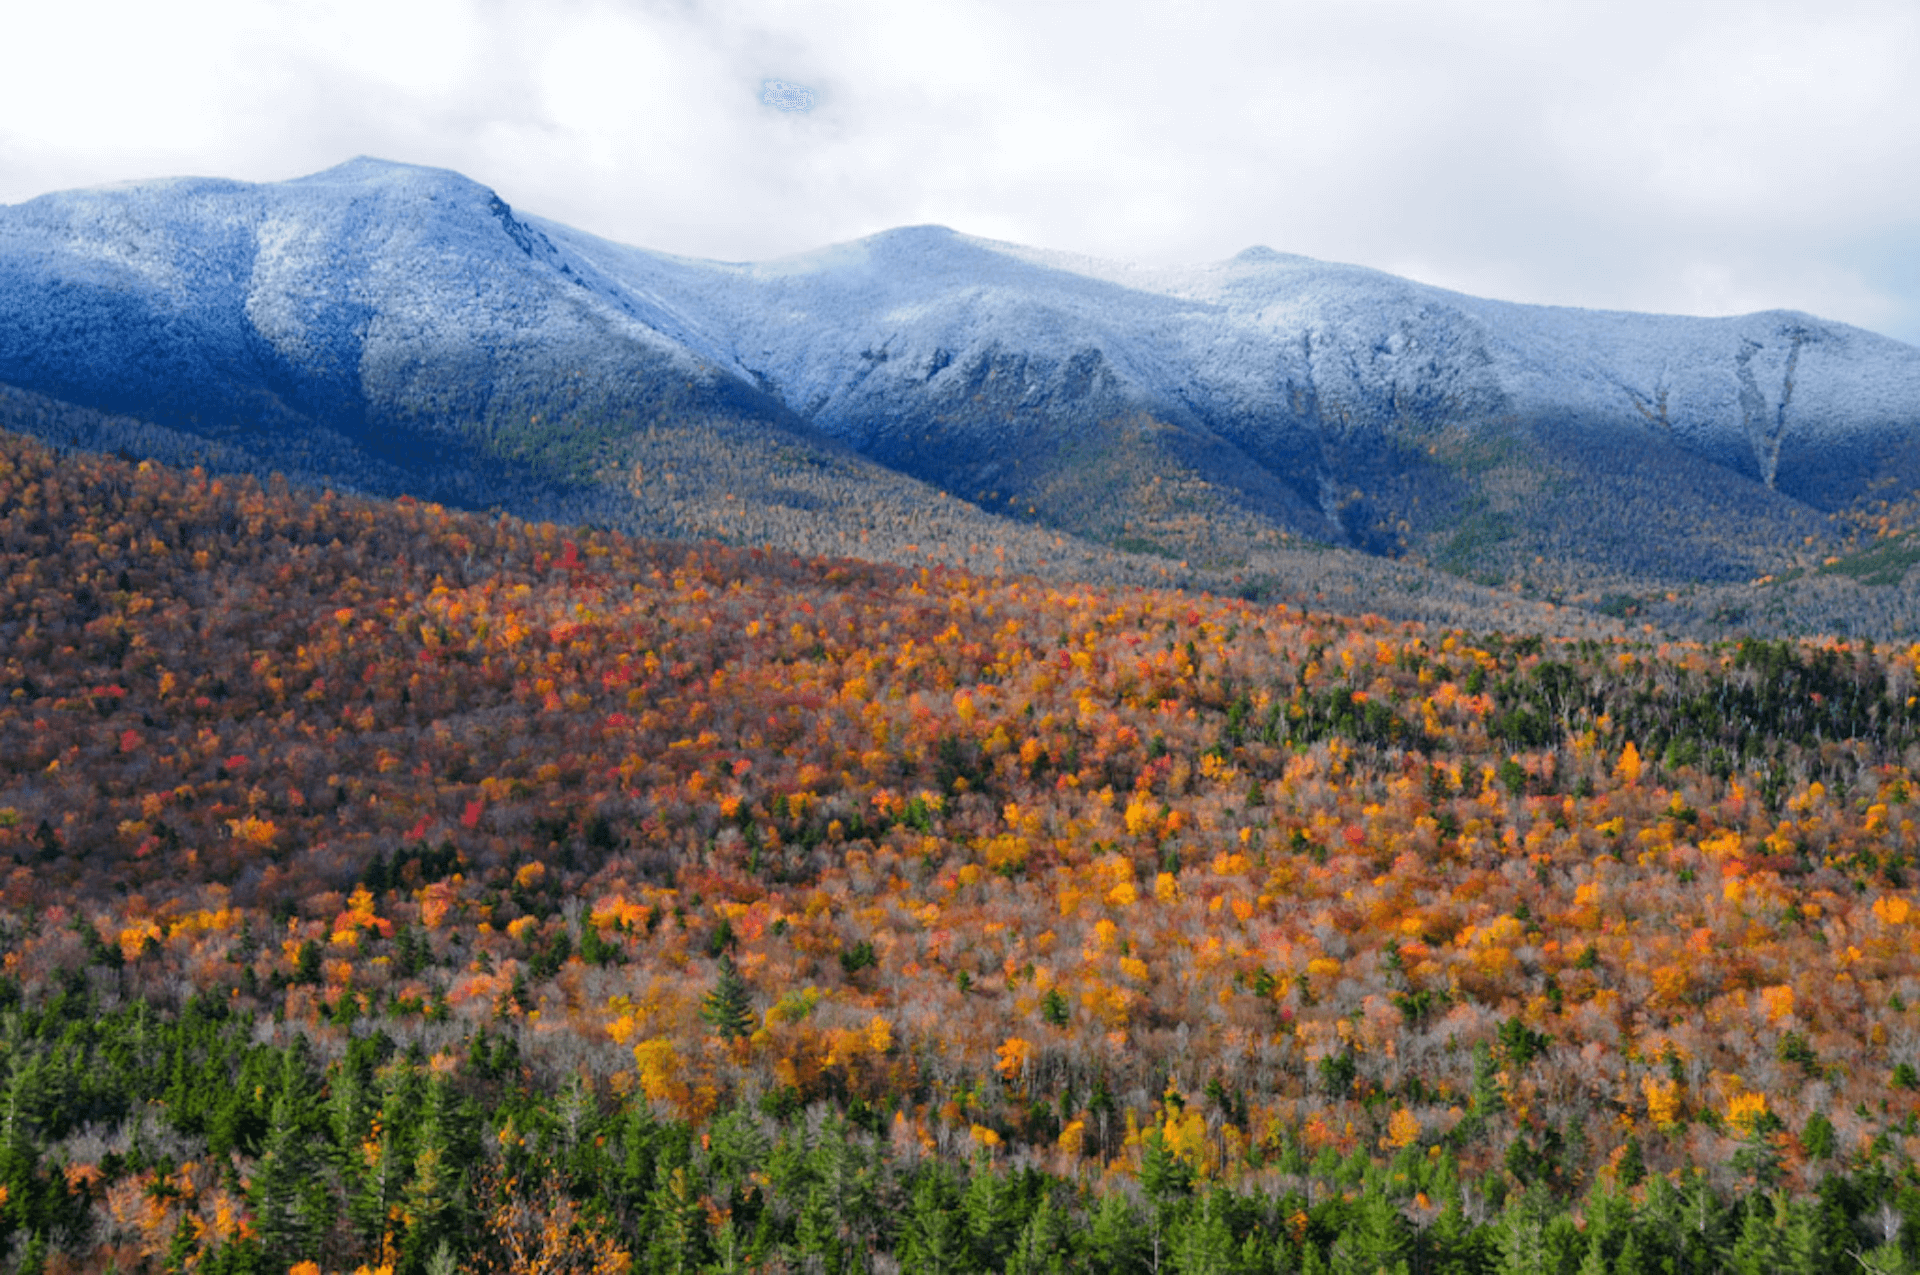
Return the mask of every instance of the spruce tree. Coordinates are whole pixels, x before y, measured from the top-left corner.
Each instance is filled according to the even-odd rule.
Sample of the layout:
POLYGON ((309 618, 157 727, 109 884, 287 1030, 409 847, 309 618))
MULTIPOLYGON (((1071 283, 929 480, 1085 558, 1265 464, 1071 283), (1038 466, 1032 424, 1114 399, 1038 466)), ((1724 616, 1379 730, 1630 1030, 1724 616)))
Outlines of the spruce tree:
POLYGON ((198 1248, 192 1222, 187 1216, 183 1215, 176 1227, 167 1250, 162 1269, 168 1275, 180 1275, 190 1269, 195 1263, 198 1248))
POLYGON ((1788 1215, 1781 1239, 1780 1268, 1784 1275, 1812 1275, 1829 1269, 1834 1265, 1832 1252, 1823 1232, 1820 1201, 1794 1203, 1788 1206, 1788 1215))
POLYGON ((1072 1265, 1073 1236, 1067 1216, 1050 1194, 1043 1197, 1018 1239, 1007 1263, 1007 1275, 1063 1275, 1072 1265))
POLYGON ((296 1117, 299 1099, 284 1088, 275 1101, 259 1164, 252 1178, 249 1191, 262 1253, 270 1269, 283 1269, 312 1256, 317 1245, 318 1220, 309 1216, 308 1186, 319 1165, 319 1151, 296 1117))
POLYGON ((1586 1248, 1576 1275, 1612 1275, 1612 1264, 1608 1261, 1604 1247, 1597 1238, 1588 1235, 1586 1248))
POLYGON ((1581 1268, 1582 1275, 1612 1275, 1615 1258, 1632 1232, 1634 1225, 1634 1206, 1629 1196, 1597 1186, 1588 1195, 1584 1207, 1587 1224, 1584 1233, 1586 1249, 1581 1268))
POLYGON ((1143 1140, 1142 1166, 1139 1177, 1141 1185, 1147 1196, 1156 1206, 1164 1207, 1189 1194, 1192 1186, 1192 1167, 1166 1146, 1163 1130, 1154 1127, 1143 1140))
POLYGON ((802 1259, 802 1269, 836 1271, 843 1267, 844 1248, 840 1220, 826 1189, 817 1182, 807 1188, 803 1202, 793 1224, 794 1248, 802 1259))
POLYGON ((1503 1275, 1546 1275, 1556 1269, 1551 1253, 1547 1224, 1553 1215, 1552 1205, 1538 1189, 1511 1196, 1496 1226, 1496 1236, 1503 1275))
POLYGON ((1496 1252, 1491 1228, 1477 1226, 1466 1214, 1460 1189, 1456 1188, 1447 1193, 1441 1215, 1421 1234, 1420 1241, 1425 1257, 1424 1268, 1436 1275, 1470 1275, 1494 1266, 1496 1252))
POLYGON ((1643 1258, 1637 1231, 1629 1230, 1612 1264, 1612 1275, 1648 1275, 1655 1269, 1649 1261, 1643 1258))
POLYGON ((753 1029, 754 1018, 751 1006, 751 990, 728 954, 719 957, 719 976, 715 986, 702 1003, 700 1014, 722 1040, 732 1041, 748 1036, 753 1029))
POLYGON ((1118 1192, 1110 1192, 1101 1196, 1092 1218, 1088 1236, 1089 1266, 1100 1271, 1126 1273, 1135 1272, 1145 1268, 1146 1237, 1137 1214, 1124 1195, 1118 1192))
POLYGON ((1377 1183, 1363 1195, 1349 1228, 1334 1245, 1331 1264, 1335 1272, 1353 1272, 1357 1275, 1370 1275, 1374 1271, 1395 1269, 1412 1250, 1412 1235, 1395 1202, 1377 1183))
POLYGON ((669 1275, 700 1270, 705 1260, 706 1218, 698 1188, 684 1167, 669 1168, 663 1164, 657 1169, 658 1181, 648 1204, 649 1215, 647 1261, 651 1269, 669 1275))
POLYGON ((348 1219, 366 1255, 377 1258, 392 1224, 390 1213, 402 1196, 404 1163, 396 1151, 392 1129, 383 1128, 354 1147, 360 1161, 351 1177, 343 1173, 343 1184, 346 1190, 348 1219))
POLYGON ((1780 1237, 1774 1225, 1773 1208, 1770 1202, 1763 1200, 1749 1201, 1739 1231, 1728 1255, 1727 1265, 1734 1275, 1777 1275, 1783 1265, 1780 1237))
POLYGON ((969 1238, 962 1220, 960 1194, 944 1166, 934 1163, 918 1174, 902 1229, 898 1254, 903 1270, 935 1275, 945 1275, 970 1269, 971 1261, 969 1238))
POLYGON ((1238 1267, 1239 1250, 1226 1215, 1226 1200, 1224 1191, 1217 1190, 1203 1197, 1199 1204, 1175 1230, 1170 1242, 1170 1266, 1177 1275, 1234 1275, 1238 1267))
POLYGON ((429 1084, 418 1126, 414 1133, 411 1171, 401 1191, 401 1204, 409 1223, 401 1247, 402 1266, 415 1270, 445 1246, 458 1255, 464 1248, 462 1233, 470 1218, 463 1166, 478 1158, 478 1142, 469 1137, 454 1093, 444 1078, 436 1076, 429 1084))
POLYGON ((744 1107, 737 1107, 716 1118, 709 1128, 709 1169, 716 1181, 728 1184, 745 1191, 753 1175, 759 1171, 770 1155, 773 1145, 759 1118, 744 1107))
POLYGON ((982 1152, 976 1159, 972 1177, 963 1195, 962 1204, 967 1231, 970 1235, 976 1269, 997 1271, 1003 1267, 1006 1255, 1020 1228, 1013 1185, 1005 1176, 995 1171, 982 1152))
POLYGON ((1858 1255, 1857 1259, 1860 1269, 1868 1275, 1911 1275, 1915 1268, 1898 1242, 1889 1242, 1858 1255))

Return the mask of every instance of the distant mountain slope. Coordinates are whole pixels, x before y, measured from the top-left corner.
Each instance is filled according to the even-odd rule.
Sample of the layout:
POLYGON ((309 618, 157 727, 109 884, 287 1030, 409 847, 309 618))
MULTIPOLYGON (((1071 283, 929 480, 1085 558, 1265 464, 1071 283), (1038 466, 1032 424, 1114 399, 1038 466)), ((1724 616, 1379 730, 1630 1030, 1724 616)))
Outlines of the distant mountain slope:
MULTIPOLYGON (((1784 312, 1711 320, 1528 307, 1465 297, 1367 270, 1253 250, 1223 264, 1182 270, 1136 270, 916 227, 774 263, 732 267, 670 260, 542 223, 548 234, 642 295, 675 297, 675 322, 693 350, 775 395, 812 424, 887 462, 981 502, 1036 506, 1039 515, 1105 538, 1101 519, 1133 506, 1099 463, 1116 452, 1152 471, 1190 471, 1288 531, 1391 552, 1426 539, 1441 550, 1489 498, 1451 456, 1458 444, 1507 435, 1534 442, 1579 481, 1593 455, 1651 449, 1696 497, 1662 492, 1700 524, 1742 523, 1804 538, 1809 505, 1827 511, 1855 500, 1890 470, 1913 476, 1920 411, 1920 350, 1847 326, 1784 312)), ((1705 563, 1705 575, 1739 576, 1757 565, 1738 556, 1705 563)))
MULTIPOLYGON (((1514 580, 1575 601, 1625 582, 1741 581, 1844 553, 1847 526, 1829 517, 1920 489, 1920 350, 1850 327, 1784 311, 1713 320, 1533 307, 1476 299, 1366 270, 1252 249, 1225 263, 1181 269, 1136 269, 916 226, 775 262, 741 265, 690 260, 619 245, 516 211, 459 174, 362 159, 297 181, 257 185, 188 179, 54 194, 0 211, 0 382, 92 409, 127 414, 293 471, 465 504, 562 509, 644 530, 685 529, 644 512, 651 484, 698 440, 724 439, 736 468, 761 476, 801 455, 877 464, 975 505, 1002 538, 1018 523, 1231 576, 1259 576, 1302 538, 1421 559, 1462 575, 1514 580)), ((827 514, 858 508, 872 469, 827 514)), ((750 505, 763 497, 751 483, 716 493, 750 505)))

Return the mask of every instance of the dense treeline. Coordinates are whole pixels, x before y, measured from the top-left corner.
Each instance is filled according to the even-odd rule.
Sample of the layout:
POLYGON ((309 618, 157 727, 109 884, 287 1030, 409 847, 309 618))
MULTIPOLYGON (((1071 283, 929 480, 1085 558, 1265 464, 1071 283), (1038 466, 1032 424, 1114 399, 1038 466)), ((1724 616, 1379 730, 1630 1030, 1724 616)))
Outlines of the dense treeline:
POLYGON ((323 1063, 303 1033, 236 1013, 213 988, 164 1013, 141 1001, 104 1014, 86 979, 37 1006, 21 1005, 16 985, 4 983, 6 1141, 0 1153, 0 1241, 11 1242, 17 1269, 64 1269, 60 1251, 89 1248, 119 1268, 243 1272, 326 1270, 852 1270, 1095 1272, 1650 1272, 1682 1270, 1784 1273, 1912 1269, 1920 1189, 1882 1164, 1825 1176, 1811 1193, 1779 1190, 1779 1165, 1752 1153, 1761 1189, 1729 1194, 1704 1174, 1652 1178, 1630 1153, 1615 1179, 1568 1205, 1553 1181, 1517 1163, 1493 1179, 1464 1180, 1452 1146, 1401 1148, 1389 1157, 1310 1149, 1283 1134, 1250 1153, 1258 1177, 1230 1185, 1201 1181, 1165 1133, 1147 1137, 1137 1180, 1096 1187, 978 1144, 968 1156, 933 1155, 906 1132, 899 1109, 797 1103, 778 1093, 715 1111, 697 1127, 574 1078, 544 1086, 515 1054, 512 1035, 473 1034, 457 1072, 434 1067, 418 1041, 404 1047, 379 1026, 351 1036, 342 1054, 323 1063), (61 1163, 47 1147, 91 1151, 97 1160, 61 1163))
POLYGON ((1920 647, 1488 637, 1167 591, 1078 587, 713 546, 666 545, 48 452, 0 438, 0 1063, 7 1096, 1 1217, 17 1263, 33 1267, 498 1269, 745 1267, 1035 1268, 1064 1233, 1059 1268, 1248 1269, 1824 1269, 1843 1253, 1900 1268, 1920 1158, 1920 908, 1915 899, 1920 647))
POLYGON ((1828 740, 1866 739, 1887 755, 1898 756, 1920 736, 1920 715, 1908 701, 1904 680, 1897 688, 1868 642, 1857 652, 1830 648, 1806 651, 1788 642, 1742 639, 1718 667, 1692 668, 1677 663, 1629 662, 1623 667, 1606 668, 1598 645, 1586 644, 1587 670, 1567 662, 1545 661, 1493 687, 1497 708, 1489 726, 1497 737, 1516 747, 1539 748, 1604 718, 1675 766, 1704 763, 1723 780, 1737 764, 1750 769, 1757 761, 1798 755, 1828 740))

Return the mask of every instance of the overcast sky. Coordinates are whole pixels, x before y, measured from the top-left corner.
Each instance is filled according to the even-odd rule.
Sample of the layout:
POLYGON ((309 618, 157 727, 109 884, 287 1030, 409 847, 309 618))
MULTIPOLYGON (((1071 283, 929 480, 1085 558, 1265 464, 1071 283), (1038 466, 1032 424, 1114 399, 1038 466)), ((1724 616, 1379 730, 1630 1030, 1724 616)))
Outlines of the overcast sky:
POLYGON ((1051 3, 1040 0, 180 0, 172 2, 14 5, 0 85, 0 203, 79 185, 182 173, 276 181, 364 154, 458 169, 520 207, 620 241, 706 258, 759 260, 904 224, 938 222, 974 234, 1152 264, 1218 260, 1253 244, 1371 266, 1469 292, 1524 301, 1711 314, 1794 307, 1920 342, 1920 5, 1911 0, 1768 4, 1281 0, 1051 3), (759 101, 768 78, 813 89, 813 110, 783 113, 759 101))

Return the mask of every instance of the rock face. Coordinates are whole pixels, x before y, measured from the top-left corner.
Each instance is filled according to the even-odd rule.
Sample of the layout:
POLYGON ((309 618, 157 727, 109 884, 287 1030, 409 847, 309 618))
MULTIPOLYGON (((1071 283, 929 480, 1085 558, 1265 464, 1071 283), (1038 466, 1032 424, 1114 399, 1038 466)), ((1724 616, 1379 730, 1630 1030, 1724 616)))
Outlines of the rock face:
POLYGON ((1226 262, 1184 269, 1135 269, 916 226, 766 264, 693 261, 618 245, 512 210, 488 189, 456 174, 362 159, 298 181, 265 185, 185 179, 58 194, 0 210, 0 382, 215 439, 291 469, 478 502, 533 482, 590 483, 650 424, 705 416, 764 431, 771 445, 828 439, 990 509, 1111 541, 1156 518, 1163 534, 1188 513, 1386 552, 1454 546, 1473 519, 1497 514, 1507 534, 1594 517, 1592 489, 1637 483, 1635 501, 1703 502, 1693 516, 1785 528, 1810 511, 1842 508, 1889 481, 1920 486, 1920 350, 1858 329, 1786 311, 1710 320, 1522 306, 1449 293, 1371 271, 1253 248, 1226 262), (1143 515, 1155 477, 1185 494, 1143 515), (1662 491, 1631 477, 1653 457, 1662 491))

